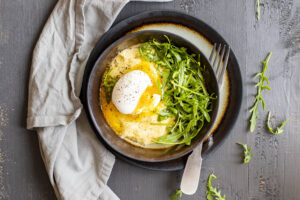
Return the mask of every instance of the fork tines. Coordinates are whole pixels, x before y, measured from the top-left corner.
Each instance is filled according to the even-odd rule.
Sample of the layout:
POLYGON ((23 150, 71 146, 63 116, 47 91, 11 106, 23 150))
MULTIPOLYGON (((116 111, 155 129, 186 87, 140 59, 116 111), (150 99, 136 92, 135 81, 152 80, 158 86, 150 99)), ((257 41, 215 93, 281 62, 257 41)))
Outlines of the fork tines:
POLYGON ((225 44, 222 48, 222 46, 220 43, 218 46, 216 42, 213 47, 212 51, 210 55, 209 60, 215 72, 219 85, 222 85, 223 76, 224 76, 227 66, 230 53, 230 46, 227 47, 227 49, 225 44), (225 54, 225 59, 224 57, 225 54))

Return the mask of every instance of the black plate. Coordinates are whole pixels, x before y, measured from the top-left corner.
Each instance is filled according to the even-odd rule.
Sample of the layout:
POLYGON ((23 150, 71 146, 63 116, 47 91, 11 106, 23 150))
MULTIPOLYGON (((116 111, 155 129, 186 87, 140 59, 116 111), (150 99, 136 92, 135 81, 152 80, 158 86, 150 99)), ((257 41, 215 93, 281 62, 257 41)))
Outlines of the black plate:
POLYGON ((87 98, 88 112, 95 128, 96 128, 97 132, 108 146, 109 146, 115 151, 131 159, 144 162, 165 162, 175 160, 188 154, 197 146, 204 141, 210 133, 215 123, 218 111, 220 98, 218 98, 214 101, 212 101, 212 109, 210 113, 210 122, 205 123, 199 132, 189 145, 182 144, 160 149, 140 148, 133 145, 127 142, 116 134, 106 121, 103 112, 100 112, 99 101, 99 87, 105 71, 114 58, 123 50, 138 44, 146 42, 154 39, 160 42, 168 42, 166 36, 170 39, 174 45, 186 48, 188 53, 193 53, 200 56, 199 62, 205 67, 205 71, 203 73, 203 77, 205 77, 206 88, 209 94, 213 93, 218 97, 220 96, 218 83, 213 69, 210 63, 201 50, 192 43, 182 37, 169 32, 153 30, 144 30, 128 34, 113 43, 100 55, 91 72, 89 77, 87 89, 87 98))
MULTIPOLYGON (((87 81, 92 68, 100 55, 109 45, 132 30, 145 24, 162 23, 161 22, 179 24, 185 26, 198 32, 212 43, 218 43, 227 44, 227 42, 212 28, 200 20, 191 16, 178 12, 164 10, 162 11, 150 11, 139 14, 126 19, 114 26, 102 36, 91 53, 85 69, 82 88, 81 99, 88 113, 86 101, 86 91, 87 81)), ((202 154, 204 158, 211 152, 215 150, 225 139, 227 137, 237 118, 239 113, 242 99, 242 78, 237 60, 233 52, 231 51, 227 70, 228 72, 230 83, 230 88, 229 103, 225 114, 221 123, 213 136, 213 144, 211 145, 204 143, 202 154)), ((183 169, 186 161, 186 156, 172 161, 157 163, 152 163, 136 161, 123 156, 114 151, 106 145, 107 148, 119 158, 137 166, 149 169, 168 171, 183 169)), ((105 144, 100 137, 96 134, 99 139, 105 144)))

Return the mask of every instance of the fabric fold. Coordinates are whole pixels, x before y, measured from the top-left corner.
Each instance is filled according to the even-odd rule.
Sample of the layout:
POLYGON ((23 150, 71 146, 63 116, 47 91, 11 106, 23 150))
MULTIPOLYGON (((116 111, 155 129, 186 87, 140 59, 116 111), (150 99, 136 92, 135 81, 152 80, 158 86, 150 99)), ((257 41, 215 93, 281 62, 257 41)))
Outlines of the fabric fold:
POLYGON ((58 199, 77 200, 94 199, 110 199, 114 200, 118 198, 106 185, 112 169, 115 159, 113 155, 105 149, 97 139, 89 125, 81 104, 79 96, 84 68, 90 53, 93 48, 95 43, 105 31, 109 28, 120 11, 128 1, 120 0, 60 0, 55 7, 46 24, 34 49, 29 86, 29 94, 27 128, 36 128, 39 137, 41 154, 47 170, 49 178, 58 199))
MULTIPOLYGON (((32 64, 30 73, 28 105, 27 128, 37 130, 41 154, 51 183, 58 199, 65 200, 116 200, 120 199, 106 186, 116 158, 99 142, 90 126, 79 98, 84 70, 90 53, 98 40, 110 27, 121 10, 129 0, 59 0, 46 23, 33 52, 32 64)), ((170 0, 151 0, 164 2, 170 0)))

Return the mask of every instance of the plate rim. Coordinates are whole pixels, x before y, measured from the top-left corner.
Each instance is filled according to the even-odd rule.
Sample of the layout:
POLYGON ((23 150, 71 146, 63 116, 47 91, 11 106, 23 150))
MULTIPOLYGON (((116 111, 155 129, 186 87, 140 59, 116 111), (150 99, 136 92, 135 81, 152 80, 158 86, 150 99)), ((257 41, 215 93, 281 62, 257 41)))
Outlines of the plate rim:
MULTIPOLYGON (((104 40, 109 38, 109 34, 123 27, 127 27, 127 29, 123 31, 125 34, 134 29, 141 26, 146 24, 163 23, 163 22, 170 23, 179 24, 184 26, 204 36, 209 42, 213 43, 211 38, 199 31, 191 25, 192 23, 196 24, 200 23, 202 27, 204 26, 215 34, 216 40, 225 44, 229 44, 225 40, 216 30, 206 23, 200 19, 182 12, 165 9, 161 10, 155 10, 142 12, 124 19, 120 21, 115 24, 105 33, 102 36, 97 42, 94 48, 91 52, 87 62, 84 74, 82 87, 80 97, 84 104, 85 109, 88 115, 89 121, 91 120, 89 110, 87 109, 87 105, 86 101, 87 95, 83 93, 85 93, 89 77, 92 70, 93 63, 95 63, 100 55, 109 45, 106 46, 102 44, 103 51, 101 49, 99 56, 95 55, 96 51, 104 40), (151 17, 156 17, 160 18, 165 17, 183 17, 188 21, 193 21, 189 24, 183 24, 179 22, 164 21, 160 21, 155 22, 151 17), (148 21, 152 21, 151 23, 147 22, 139 25, 140 26, 133 26, 135 20, 148 19, 148 21)), ((230 133, 231 130, 234 126, 240 113, 242 101, 243 91, 243 81, 241 72, 239 64, 233 51, 230 52, 230 58, 235 62, 238 67, 236 70, 240 78, 239 82, 241 83, 238 89, 239 96, 237 98, 237 103, 235 106, 236 112, 233 116, 232 122, 227 126, 225 131, 222 135, 222 139, 217 140, 214 144, 212 148, 204 149, 204 152, 201 154, 205 157, 220 147, 221 145, 226 139, 230 133)), ((137 160, 132 160, 132 159, 120 154, 108 146, 105 142, 95 130, 94 124, 90 123, 94 130, 95 134, 105 146, 107 148, 119 157, 119 156, 124 157, 121 159, 130 160, 131 165, 137 162, 142 162, 137 160)), ((120 37, 114 35, 114 41, 118 40, 120 37)), ((222 123, 227 114, 227 109, 226 112, 220 124, 222 123)), ((150 164, 160 163, 161 162, 146 162, 150 164)), ((148 168, 153 169, 153 167, 144 167, 148 168)), ((218 129, 214 132, 218 132, 219 127, 218 129)), ((170 162, 168 161, 164 161, 165 163, 170 162)), ((230 88, 230 95, 231 93, 231 87, 230 88)), ((231 79, 229 84, 231 85, 231 79)), ((139 165, 138 166, 142 167, 144 166, 139 165)), ((186 155, 182 157, 186 157, 186 155)))
MULTIPOLYGON (((106 144, 112 148, 113 150, 121 155, 140 162, 146 162, 153 163, 162 162, 166 162, 178 159, 185 156, 190 153, 201 143, 209 136, 210 132, 213 128, 213 125, 217 119, 217 115, 219 108, 220 97, 214 102, 215 106, 211 114, 211 122, 208 123, 208 130, 203 134, 202 138, 199 142, 194 144, 189 147, 189 149, 182 153, 171 158, 163 159, 156 159, 150 160, 152 159, 145 160, 140 158, 136 158, 130 155, 127 155, 110 145, 111 142, 101 135, 103 134, 99 124, 98 124, 94 114, 92 107, 91 100, 92 102, 91 96, 92 96, 90 87, 91 88, 94 81, 96 72, 99 68, 99 63, 102 58, 117 44, 127 39, 135 36, 140 34, 152 32, 152 34, 157 33, 162 35, 165 34, 171 37, 175 37, 190 44, 190 48, 193 48, 200 52, 201 56, 203 56, 207 63, 209 63, 209 60, 199 48, 189 41, 181 36, 176 34, 165 31, 151 30, 143 30, 141 31, 133 32, 122 37, 116 40, 105 49, 101 54, 96 61, 93 66, 90 74, 87 81, 87 88, 86 92, 87 94, 86 98, 87 102, 86 102, 90 117, 93 124, 97 132, 106 144)), ((217 83, 216 76, 212 67, 211 64, 208 64, 210 69, 207 71, 212 71, 213 75, 214 82, 217 83)), ((220 93, 220 89, 218 83, 215 92, 218 96, 220 93)))

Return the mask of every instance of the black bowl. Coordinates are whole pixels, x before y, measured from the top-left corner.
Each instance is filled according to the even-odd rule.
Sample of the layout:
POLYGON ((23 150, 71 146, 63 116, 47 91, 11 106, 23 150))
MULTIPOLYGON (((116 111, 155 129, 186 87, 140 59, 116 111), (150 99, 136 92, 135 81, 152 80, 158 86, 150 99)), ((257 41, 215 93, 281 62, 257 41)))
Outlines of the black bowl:
POLYGON ((99 99, 99 91, 102 78, 107 66, 118 53, 123 50, 136 44, 143 43, 153 39, 162 42, 166 41, 165 35, 169 37, 173 44, 177 46, 186 47, 189 53, 200 54, 201 61, 202 65, 205 65, 207 69, 204 74, 207 88, 210 93, 214 93, 218 98, 219 94, 219 89, 215 74, 208 60, 198 48, 188 41, 177 35, 168 32, 148 30, 149 31, 141 31, 129 34, 119 39, 110 45, 100 56, 96 62, 88 78, 86 95, 87 93, 87 106, 90 117, 96 130, 104 142, 111 148, 122 155, 135 160, 146 162, 161 162, 173 160, 182 157, 190 152, 200 143, 206 138, 216 118, 219 102, 219 98, 213 102, 213 109, 211 113, 211 122, 206 123, 198 135, 194 138, 189 146, 183 144, 174 146, 164 149, 151 149, 141 148, 128 143, 117 135, 107 123, 101 110, 99 99))

